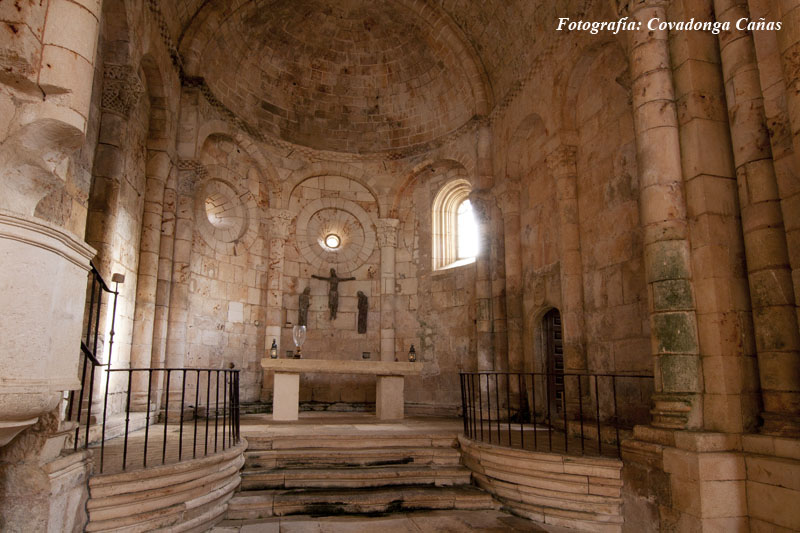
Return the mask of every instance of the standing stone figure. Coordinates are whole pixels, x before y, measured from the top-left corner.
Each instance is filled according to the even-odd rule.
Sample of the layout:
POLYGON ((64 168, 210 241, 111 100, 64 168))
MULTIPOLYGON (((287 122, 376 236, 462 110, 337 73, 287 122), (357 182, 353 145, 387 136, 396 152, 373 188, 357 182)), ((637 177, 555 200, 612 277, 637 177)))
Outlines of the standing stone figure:
POLYGON ((298 325, 307 325, 308 313, 310 302, 310 287, 306 287, 299 297, 298 325))
POLYGON ((357 330, 359 334, 364 334, 367 330, 368 304, 368 297, 361 291, 357 291, 358 301, 358 323, 357 330))
POLYGON ((335 320, 338 309, 338 284, 341 282, 355 280, 355 277, 343 278, 338 277, 334 268, 330 268, 330 277, 325 277, 314 275, 311 276, 316 279, 324 280, 329 282, 329 292, 328 305, 330 313, 330 320, 335 320))

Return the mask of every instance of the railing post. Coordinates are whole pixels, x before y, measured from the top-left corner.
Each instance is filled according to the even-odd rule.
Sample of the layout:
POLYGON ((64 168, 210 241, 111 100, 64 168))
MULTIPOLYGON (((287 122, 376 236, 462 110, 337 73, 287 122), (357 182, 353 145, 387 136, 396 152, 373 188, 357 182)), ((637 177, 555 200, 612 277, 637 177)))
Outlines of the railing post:
POLYGON ((162 449, 162 464, 165 464, 166 449, 168 433, 168 425, 169 399, 170 383, 171 373, 171 369, 167 369, 166 382, 165 406, 164 411, 164 433, 162 449))
POLYGON ((148 368, 148 389, 146 407, 146 418, 145 439, 144 443, 143 466, 146 467, 147 465, 147 455, 149 432, 150 408, 150 402, 152 387, 152 378, 153 370, 148 368))

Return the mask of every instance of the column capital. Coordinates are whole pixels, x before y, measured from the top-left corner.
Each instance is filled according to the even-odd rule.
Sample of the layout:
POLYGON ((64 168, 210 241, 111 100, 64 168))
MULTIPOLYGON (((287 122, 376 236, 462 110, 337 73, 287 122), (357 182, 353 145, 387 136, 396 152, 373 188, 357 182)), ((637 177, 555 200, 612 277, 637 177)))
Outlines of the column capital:
POLYGON ((505 183, 504 189, 500 192, 496 194, 498 204, 502 211, 504 216, 514 214, 518 214, 520 210, 520 182, 516 179, 508 179, 505 183))
POLYGON ((397 248, 397 233, 400 221, 398 219, 388 218, 377 219, 376 226, 376 232, 378 243, 380 248, 389 247, 397 248))
POLYGON ((469 195, 469 199, 471 204, 476 222, 480 224, 488 223, 491 215, 491 207, 492 203, 495 199, 494 194, 488 190, 473 190, 469 195))
POLYGON ((101 99, 101 109, 119 114, 126 118, 130 117, 130 112, 138 103, 145 90, 144 85, 133 66, 106 63, 103 67, 103 89, 101 99))
POLYGON ((577 161, 577 147, 570 145, 561 145, 546 156, 546 162, 550 171, 555 174, 576 173, 577 161))
POLYGON ((269 210, 268 216, 270 225, 270 229, 272 237, 286 240, 289 235, 289 227, 294 218, 294 214, 290 210, 273 208, 269 210))

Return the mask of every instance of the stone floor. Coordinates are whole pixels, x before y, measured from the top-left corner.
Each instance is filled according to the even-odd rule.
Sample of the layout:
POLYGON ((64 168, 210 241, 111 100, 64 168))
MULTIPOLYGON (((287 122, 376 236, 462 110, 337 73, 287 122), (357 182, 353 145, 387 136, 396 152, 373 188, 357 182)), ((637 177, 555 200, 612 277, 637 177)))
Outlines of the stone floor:
POLYGON ((224 521, 211 530, 211 533, 401 533, 457 533, 477 531, 486 532, 533 532, 566 533, 575 531, 558 527, 542 525, 498 511, 431 511, 399 514, 377 517, 346 516, 318 518, 306 516, 294 516, 241 522, 235 521, 224 521))

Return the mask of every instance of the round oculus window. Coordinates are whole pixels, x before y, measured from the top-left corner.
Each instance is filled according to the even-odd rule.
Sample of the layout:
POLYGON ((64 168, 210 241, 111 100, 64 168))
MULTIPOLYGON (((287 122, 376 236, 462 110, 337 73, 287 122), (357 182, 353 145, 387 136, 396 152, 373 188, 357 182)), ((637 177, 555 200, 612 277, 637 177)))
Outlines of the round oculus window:
POLYGON ((332 249, 336 249, 341 245, 341 240, 339 236, 334 234, 330 234, 325 237, 325 242, 326 246, 332 249))

